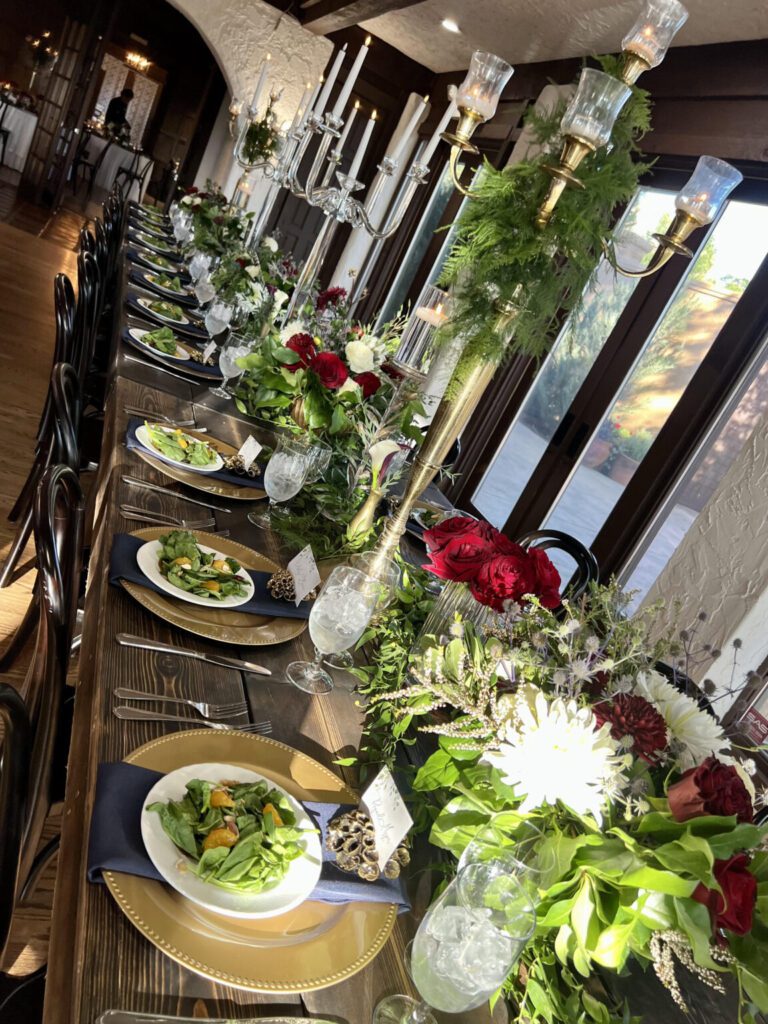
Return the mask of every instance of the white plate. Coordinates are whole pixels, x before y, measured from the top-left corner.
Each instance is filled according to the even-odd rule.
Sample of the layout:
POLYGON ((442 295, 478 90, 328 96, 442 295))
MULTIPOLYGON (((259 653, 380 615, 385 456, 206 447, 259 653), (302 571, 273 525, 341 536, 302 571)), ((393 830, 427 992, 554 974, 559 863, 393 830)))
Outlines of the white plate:
MULTIPOLYGON (((183 461, 172 458, 155 448, 151 441, 148 429, 144 423, 136 429, 136 437, 140 444, 155 457, 172 465, 176 465, 192 472, 207 473, 213 472, 223 469, 224 461, 220 454, 216 451, 216 458, 214 462, 206 466, 196 466, 183 461)), ((171 433, 174 428, 167 428, 166 432, 171 433)))
POLYGON ((139 230, 137 233, 137 238, 148 246, 171 258, 175 248, 170 242, 162 238, 157 238, 145 231, 139 230))
POLYGON ((176 353, 172 354, 164 353, 143 341, 144 336, 150 332, 144 329, 130 328, 128 332, 133 339, 144 347, 153 355, 165 359, 174 360, 189 361, 190 358, 189 353, 177 344, 176 353))
POLYGON ((314 830, 314 824, 302 805, 269 778, 243 767, 220 764, 195 764, 178 769, 166 775, 152 788, 145 801, 141 817, 141 833, 147 852, 156 869, 170 885, 188 899, 210 911, 237 918, 264 918, 278 915, 293 909, 308 898, 318 881, 322 864, 320 836, 311 830, 302 841, 305 854, 291 862, 284 878, 276 885, 262 893, 234 893, 198 878, 188 867, 192 860, 176 846, 163 830, 158 813, 145 810, 150 803, 181 799, 186 791, 186 783, 197 778, 213 782, 228 780, 243 782, 265 781, 285 797, 296 815, 296 826, 303 829, 314 830))
MULTIPOLYGON (((162 285, 156 280, 157 274, 142 271, 141 275, 143 279, 147 284, 169 296, 184 299, 189 299, 191 294, 189 289, 182 285, 181 291, 177 292, 162 285)), ((169 276, 176 276, 167 271, 162 271, 169 276)))
POLYGON ((157 300, 150 299, 143 296, 138 296, 137 299, 139 305, 148 310, 151 314, 159 319, 168 323, 173 323, 183 325, 189 325, 192 321, 182 313, 182 319, 178 320, 167 317, 150 309, 151 304, 156 301, 164 301, 159 299, 157 300))
POLYGON ((148 250, 137 250, 140 261, 144 264, 149 266, 154 270, 160 273, 169 274, 179 274, 182 272, 181 267, 173 262, 170 268, 161 265, 155 262, 153 258, 154 254, 148 250))
MULTIPOLYGON (((137 550, 137 565, 146 577, 169 595, 187 602, 213 609, 230 609, 241 606, 252 599, 255 587, 252 579, 244 569, 243 572, 246 594, 241 596, 229 596, 219 600, 215 600, 185 591, 173 585, 159 570, 159 558, 162 546, 159 539, 144 544, 137 550)), ((223 559, 227 556, 204 544, 197 544, 201 551, 214 554, 223 559)), ((168 526, 169 533, 178 527, 168 526)))

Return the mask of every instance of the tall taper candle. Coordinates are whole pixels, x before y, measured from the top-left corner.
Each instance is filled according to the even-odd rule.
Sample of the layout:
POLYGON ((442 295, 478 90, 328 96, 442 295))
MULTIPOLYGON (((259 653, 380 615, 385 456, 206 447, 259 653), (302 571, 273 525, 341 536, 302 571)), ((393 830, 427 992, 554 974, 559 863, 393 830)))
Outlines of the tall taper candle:
POLYGON ((428 165, 431 158, 435 151, 440 140, 441 134, 446 131, 450 120, 458 115, 458 109, 455 101, 451 101, 443 116, 420 158, 419 162, 424 165, 428 165))
POLYGON ((325 82, 313 112, 318 117, 322 117, 328 102, 331 90, 337 78, 346 54, 347 44, 345 44, 337 53, 336 58, 329 74, 325 82))
POLYGON ((371 136, 377 117, 376 109, 374 110, 366 126, 362 139, 356 152, 351 167, 347 173, 350 178, 356 179, 358 174, 367 148, 370 141, 371 136))
POLYGON ((267 53, 261 68, 261 72, 254 92, 250 107, 251 115, 256 114, 261 94, 264 87, 271 58, 271 54, 267 53))
POLYGON ((305 87, 304 91, 300 100, 290 127, 291 130, 297 127, 300 122, 305 110, 307 109, 307 102, 312 94, 312 83, 308 82, 305 87))
POLYGON ((341 155, 345 144, 350 132, 353 123, 360 107, 359 100, 356 100, 344 126, 342 133, 334 149, 337 154, 341 155))
POLYGON ((343 85, 332 112, 334 116, 340 119, 361 69, 363 63, 368 53, 371 42, 371 37, 367 36, 363 45, 360 49, 357 55, 354 63, 343 85))
POLYGON ((429 97, 425 96, 420 105, 418 105, 411 118, 392 151, 386 156, 395 163, 398 162, 403 152, 416 134, 418 125, 423 115, 429 101, 429 97))
POLYGON ((307 122, 309 116, 313 109, 323 82, 323 77, 321 77, 316 85, 304 110, 298 126, 299 129, 303 129, 307 122))

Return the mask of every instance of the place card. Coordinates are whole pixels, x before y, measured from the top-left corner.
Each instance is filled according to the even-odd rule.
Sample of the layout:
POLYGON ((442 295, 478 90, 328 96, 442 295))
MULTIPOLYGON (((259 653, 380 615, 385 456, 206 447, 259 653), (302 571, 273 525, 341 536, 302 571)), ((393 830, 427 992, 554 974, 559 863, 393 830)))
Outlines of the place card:
POLYGON ((322 582, 312 550, 311 545, 307 545, 287 564, 287 570, 291 573, 294 583, 296 607, 322 582))
POLYGON ((360 806, 374 824, 379 867, 383 871, 386 864, 412 826, 413 821, 399 792, 391 772, 388 768, 384 767, 364 792, 360 801, 360 806))
POLYGON ((255 461, 263 446, 251 435, 248 437, 239 450, 238 454, 242 461, 244 469, 247 473, 255 461))
POLYGON ((212 339, 203 351, 202 356, 202 361, 204 365, 216 349, 216 342, 212 339))

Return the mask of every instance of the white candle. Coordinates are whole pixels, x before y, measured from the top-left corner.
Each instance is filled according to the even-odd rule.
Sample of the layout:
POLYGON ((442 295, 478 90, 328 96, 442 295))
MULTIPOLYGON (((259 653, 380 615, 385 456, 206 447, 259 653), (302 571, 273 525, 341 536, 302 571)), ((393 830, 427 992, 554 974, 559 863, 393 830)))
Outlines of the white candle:
POLYGON ((424 307, 417 307, 415 311, 415 316, 425 322, 435 327, 440 327, 448 319, 447 315, 443 312, 443 306, 441 302, 436 308, 424 307))
POLYGON ((446 130, 451 119, 457 116, 458 110, 456 103, 452 100, 419 159, 420 164, 427 166, 440 141, 441 134, 446 130))
POLYGON ((420 104, 418 105, 404 131, 401 133, 400 138, 391 152, 387 154, 388 159, 397 164, 403 152, 417 134, 418 126, 428 105, 429 97, 425 96, 420 104))
POLYGON ((322 75, 312 93, 304 111, 298 126, 300 130, 305 127, 309 116, 317 99, 323 80, 322 75))
POLYGON ((312 94, 312 86, 311 82, 308 82, 305 87, 304 91, 300 100, 290 127, 291 130, 296 127, 300 122, 304 112, 307 108, 307 102, 312 94))
POLYGON ((372 37, 368 36, 361 47, 333 108, 333 116, 340 118, 346 105, 359 74, 363 63, 368 53, 372 37))
POLYGON ((261 72, 253 96, 250 108, 252 115, 257 112, 261 93, 264 87, 271 58, 271 54, 267 53, 261 68, 261 72))
POLYGON ((324 84, 322 91, 318 99, 314 112, 317 117, 322 117, 329 99, 331 90, 337 78, 346 54, 347 45, 345 44, 338 52, 330 73, 324 84))
POLYGON ((367 124, 360 144, 355 154, 351 167, 347 173, 350 178, 356 179, 372 134, 377 116, 376 110, 374 110, 367 124))
POLYGON ((356 100, 345 124, 341 135, 335 147, 335 151, 339 156, 341 154, 360 106, 359 100, 356 100))

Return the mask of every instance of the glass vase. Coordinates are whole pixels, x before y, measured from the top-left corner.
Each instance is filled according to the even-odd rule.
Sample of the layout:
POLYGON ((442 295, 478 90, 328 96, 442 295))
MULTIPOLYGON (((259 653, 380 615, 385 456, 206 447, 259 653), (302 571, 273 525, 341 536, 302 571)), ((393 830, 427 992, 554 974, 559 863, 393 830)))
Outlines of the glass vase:
POLYGON ((425 621, 417 641, 417 646, 423 646, 427 637, 437 637, 439 642, 444 643, 452 636, 451 629, 458 615, 464 623, 469 622, 481 633, 499 620, 499 615, 491 608, 481 603, 474 598, 467 583, 447 581, 425 621))

